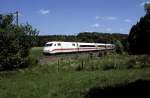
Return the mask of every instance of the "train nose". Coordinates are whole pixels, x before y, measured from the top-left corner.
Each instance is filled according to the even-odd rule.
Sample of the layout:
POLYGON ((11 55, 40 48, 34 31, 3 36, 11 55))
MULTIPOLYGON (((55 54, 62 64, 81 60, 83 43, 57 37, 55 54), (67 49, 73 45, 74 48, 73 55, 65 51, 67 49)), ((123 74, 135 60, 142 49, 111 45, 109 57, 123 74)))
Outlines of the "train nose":
POLYGON ((43 50, 44 53, 50 53, 51 49, 52 48, 46 47, 44 47, 43 50))

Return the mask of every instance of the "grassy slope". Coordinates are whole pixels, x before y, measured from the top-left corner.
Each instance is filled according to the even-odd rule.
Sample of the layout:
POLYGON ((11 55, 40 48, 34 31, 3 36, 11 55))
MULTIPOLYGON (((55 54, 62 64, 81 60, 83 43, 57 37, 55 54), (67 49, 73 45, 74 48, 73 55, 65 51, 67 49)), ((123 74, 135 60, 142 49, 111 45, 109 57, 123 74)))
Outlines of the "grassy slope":
MULTIPOLYGON (((14 96, 20 98, 30 97, 35 96, 35 97, 52 98, 82 98, 87 91, 92 87, 101 87, 114 86, 119 84, 123 84, 127 83, 132 82, 139 79, 150 80, 150 70, 149 68, 141 69, 119 70, 115 70, 101 71, 100 70, 90 71, 82 70, 84 71, 60 71, 58 72, 53 66, 49 65, 40 65, 27 69, 9 72, 1 72, 0 75, 0 96, 3 97, 10 97, 14 96)), ((39 52, 35 52, 34 50, 39 51, 41 51, 41 48, 34 48, 33 50, 35 54, 37 57, 39 52)))

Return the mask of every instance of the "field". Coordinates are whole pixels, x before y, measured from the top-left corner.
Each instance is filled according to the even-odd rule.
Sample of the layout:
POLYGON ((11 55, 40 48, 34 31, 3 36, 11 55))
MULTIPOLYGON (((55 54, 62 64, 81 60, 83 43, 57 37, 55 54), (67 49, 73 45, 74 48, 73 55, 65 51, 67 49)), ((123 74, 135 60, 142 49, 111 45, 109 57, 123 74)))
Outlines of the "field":
MULTIPOLYGON (((127 97, 132 96, 135 94, 139 95, 140 91, 146 91, 143 87, 147 87, 150 91, 150 70, 148 62, 144 61, 136 56, 130 56, 126 54, 119 55, 117 54, 108 54, 101 57, 92 57, 88 55, 69 56, 61 55, 62 56, 57 55, 59 58, 52 58, 49 56, 43 56, 41 52, 43 48, 39 47, 34 47, 36 48, 32 48, 30 55, 31 57, 38 58, 39 64, 30 67, 25 69, 19 69, 15 71, 8 71, 0 72, 0 97, 3 98, 99 98, 99 96, 105 96, 109 94, 115 96, 124 97, 125 94, 127 97), (135 60, 142 60, 139 62, 135 62, 135 60), (136 85, 136 91, 134 90, 136 85), (128 93, 127 91, 132 91, 128 93), (126 89, 126 91, 123 90, 126 89)), ((143 60, 150 60, 148 58, 143 60)), ((141 94, 142 96, 147 94, 141 94)), ((145 56, 140 57, 144 58, 145 56)))

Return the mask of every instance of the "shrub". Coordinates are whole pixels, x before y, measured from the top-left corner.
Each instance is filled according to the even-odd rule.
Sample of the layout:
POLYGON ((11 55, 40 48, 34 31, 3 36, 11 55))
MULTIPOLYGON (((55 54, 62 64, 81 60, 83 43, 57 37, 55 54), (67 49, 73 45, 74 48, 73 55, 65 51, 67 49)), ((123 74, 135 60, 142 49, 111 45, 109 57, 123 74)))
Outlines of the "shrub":
POLYGON ((120 42, 122 41, 117 40, 115 43, 116 47, 115 45, 116 51, 116 53, 122 54, 124 51, 124 47, 122 43, 120 42))
POLYGON ((131 58, 130 59, 127 63, 127 65, 131 66, 129 67, 137 68, 150 67, 150 56, 148 55, 137 55, 139 56, 135 56, 131 58))
POLYGON ((0 51, 0 66, 2 70, 11 70, 15 68, 23 68, 29 66, 29 65, 31 61, 29 57, 28 58, 30 48, 35 44, 37 33, 38 32, 37 30, 32 28, 32 26, 28 24, 24 25, 17 25, 13 24, 13 16, 7 15, 6 16, 2 16, 2 18, 0 18, 0 46, 1 44, 0 51))

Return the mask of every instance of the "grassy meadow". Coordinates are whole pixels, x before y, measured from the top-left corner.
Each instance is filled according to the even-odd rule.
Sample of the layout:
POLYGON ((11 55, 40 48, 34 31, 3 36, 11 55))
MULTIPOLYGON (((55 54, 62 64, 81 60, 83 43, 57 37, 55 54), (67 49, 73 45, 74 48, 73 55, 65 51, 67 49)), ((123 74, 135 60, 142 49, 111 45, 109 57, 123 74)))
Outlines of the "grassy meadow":
POLYGON ((0 72, 0 97, 3 98, 92 98, 85 95, 91 90, 89 89, 96 87, 104 89, 108 87, 114 87, 118 85, 124 85, 135 82, 135 81, 140 80, 149 81, 150 79, 150 67, 149 69, 150 64, 150 60, 149 56, 141 55, 143 56, 133 56, 126 54, 118 55, 120 54, 110 53, 101 57, 90 56, 85 54, 76 56, 57 55, 57 58, 52 58, 49 56, 43 56, 42 53, 42 48, 40 47, 33 47, 30 52, 30 56, 38 59, 38 64, 37 64, 25 69, 19 69, 15 71, 6 71, 0 72))

